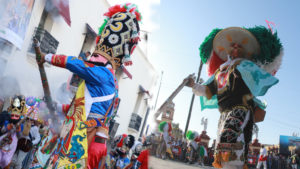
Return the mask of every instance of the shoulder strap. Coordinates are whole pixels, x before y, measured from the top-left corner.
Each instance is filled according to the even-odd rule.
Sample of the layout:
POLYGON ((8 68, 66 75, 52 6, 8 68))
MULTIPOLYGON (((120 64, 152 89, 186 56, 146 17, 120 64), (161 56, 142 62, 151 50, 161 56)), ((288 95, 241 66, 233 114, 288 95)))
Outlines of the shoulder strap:
MULTIPOLYGON (((104 126, 105 122, 106 122, 108 113, 109 113, 112 108, 113 105, 115 101, 115 96, 112 100, 112 102, 106 112, 104 117, 105 117, 103 122, 104 123, 100 125, 104 126)), ((101 121, 100 122, 101 124, 101 121)))
POLYGON ((29 136, 31 142, 32 140, 32 136, 30 132, 29 131, 29 136))

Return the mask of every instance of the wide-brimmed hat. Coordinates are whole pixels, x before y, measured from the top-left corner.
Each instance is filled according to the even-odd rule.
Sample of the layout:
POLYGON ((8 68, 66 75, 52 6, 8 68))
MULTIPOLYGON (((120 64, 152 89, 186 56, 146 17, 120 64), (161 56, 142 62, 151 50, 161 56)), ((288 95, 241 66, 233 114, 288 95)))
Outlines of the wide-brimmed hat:
POLYGON ((237 44, 241 46, 245 51, 245 58, 250 59, 254 56, 260 55, 259 54, 260 50, 260 46, 258 42, 252 33, 245 29, 238 27, 230 27, 225 29, 224 29, 218 33, 215 37, 213 41, 213 49, 216 54, 223 60, 225 61, 230 53, 231 48, 232 44, 236 43, 237 44))
POLYGON ((269 29, 263 26, 256 26, 251 28, 231 27, 223 29, 216 28, 212 30, 210 34, 208 35, 200 46, 200 55, 202 62, 208 64, 208 74, 211 75, 218 69, 220 65, 226 61, 227 56, 230 52, 230 45, 236 43, 240 45, 244 48, 245 52, 245 58, 254 62, 259 66, 265 70, 273 75, 277 72, 281 64, 283 52, 283 48, 280 40, 277 35, 277 32, 273 32, 269 29))

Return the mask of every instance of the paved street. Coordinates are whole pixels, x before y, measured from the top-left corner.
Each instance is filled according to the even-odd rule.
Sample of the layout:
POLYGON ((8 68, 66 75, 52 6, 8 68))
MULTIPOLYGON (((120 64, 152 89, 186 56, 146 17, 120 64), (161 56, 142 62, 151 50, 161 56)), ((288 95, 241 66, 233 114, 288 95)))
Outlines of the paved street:
POLYGON ((214 169, 211 167, 202 167, 198 165, 191 165, 180 162, 167 160, 163 160, 152 156, 150 156, 149 169, 214 169))

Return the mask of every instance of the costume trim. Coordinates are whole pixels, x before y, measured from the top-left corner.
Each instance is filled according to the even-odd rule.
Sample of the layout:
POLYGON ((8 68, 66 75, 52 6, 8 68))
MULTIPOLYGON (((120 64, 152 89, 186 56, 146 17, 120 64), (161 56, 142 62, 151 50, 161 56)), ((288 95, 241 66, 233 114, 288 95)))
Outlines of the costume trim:
POLYGON ((53 55, 51 59, 51 64, 59 67, 66 68, 67 59, 68 57, 64 55, 53 55))

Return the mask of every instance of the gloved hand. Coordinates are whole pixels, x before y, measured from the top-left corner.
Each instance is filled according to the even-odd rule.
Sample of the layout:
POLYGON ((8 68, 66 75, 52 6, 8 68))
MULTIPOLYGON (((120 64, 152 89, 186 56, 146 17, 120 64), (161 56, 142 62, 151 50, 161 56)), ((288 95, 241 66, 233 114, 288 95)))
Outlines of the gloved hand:
POLYGON ((14 125, 10 123, 10 124, 7 125, 6 129, 9 130, 13 129, 14 125))

